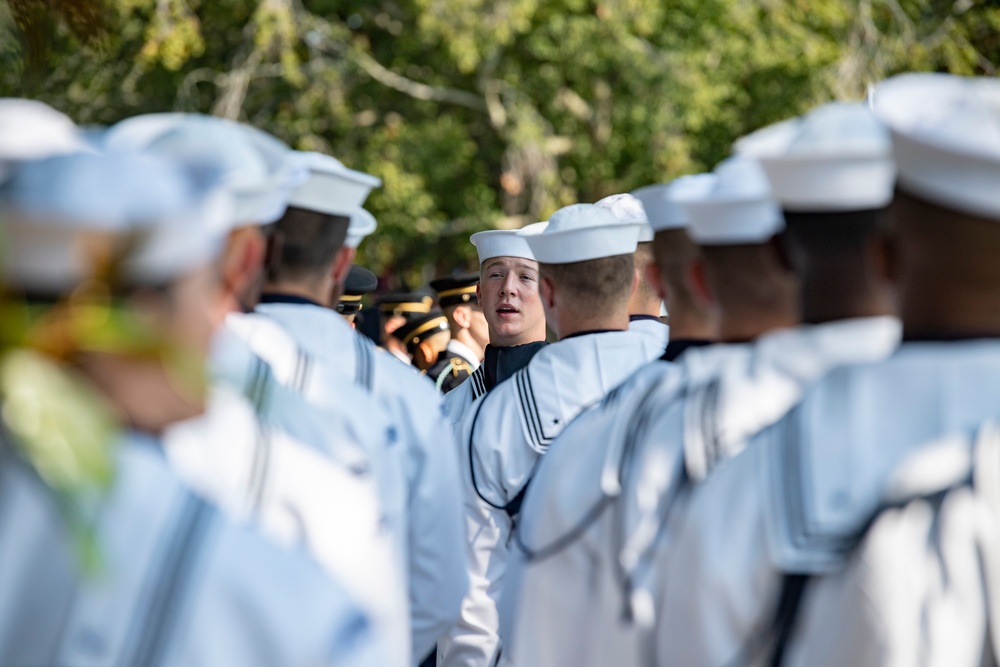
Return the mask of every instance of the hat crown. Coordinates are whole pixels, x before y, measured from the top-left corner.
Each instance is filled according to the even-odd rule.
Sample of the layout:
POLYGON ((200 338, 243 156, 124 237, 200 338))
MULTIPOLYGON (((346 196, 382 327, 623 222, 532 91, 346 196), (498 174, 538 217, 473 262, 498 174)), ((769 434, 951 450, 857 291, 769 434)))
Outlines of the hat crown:
POLYGON ((759 159, 804 158, 828 158, 840 156, 888 156, 891 152, 891 141, 888 131, 875 117, 865 103, 835 102, 818 107, 803 116, 786 120, 757 131, 737 141, 735 147, 737 152, 759 159))
POLYGON ((926 73, 922 74, 905 74, 886 80, 875 89, 874 113, 893 130, 967 153, 1000 161, 1000 81, 992 78, 978 78, 926 73))
POLYGON ((217 174, 207 170, 194 171, 147 154, 133 154, 110 157, 87 153, 77 153, 29 163, 17 170, 9 182, 0 189, 0 200, 5 208, 17 210, 39 220, 54 220, 84 223, 111 231, 123 229, 129 225, 163 220, 190 210, 215 190, 218 184, 217 174))
POLYGON ((942 74, 907 74, 888 79, 875 89, 873 104, 875 115, 890 129, 898 174, 898 183, 901 188, 948 208, 1000 221, 1000 133, 1000 81, 990 77, 976 78, 942 74))
POLYGON ((621 193, 608 196, 598 201, 595 205, 608 210, 621 222, 630 222, 649 223, 646 211, 641 200, 629 193, 621 193))
POLYGON ((211 262, 220 247, 220 221, 232 216, 233 201, 230 193, 202 171, 146 154, 103 156, 84 152, 25 163, 4 186, 0 187, 0 200, 9 244, 5 244, 2 264, 5 276, 27 289, 58 293, 93 275, 99 257, 91 253, 94 243, 124 241, 116 277, 123 282, 159 284, 193 267, 211 262))
POLYGON ((469 240, 477 249, 480 264, 495 257, 515 257, 534 261, 535 257, 525 237, 533 236, 541 233, 548 227, 548 221, 531 223, 519 229, 507 230, 489 230, 472 234, 469 240))
POLYGON ((709 173, 680 176, 671 182, 646 186, 633 191, 633 195, 642 202, 652 228, 656 231, 686 228, 689 223, 688 215, 680 203, 686 199, 704 197, 714 186, 716 175, 709 173))
POLYGON ((0 161, 10 161, 38 159, 54 155, 70 153, 88 148, 79 130, 69 117, 41 102, 17 98, 1 98, 0 103, 0 161))
POLYGON ((706 193, 707 199, 717 201, 738 201, 764 199, 771 197, 771 189, 765 172, 757 161, 739 156, 733 156, 720 163, 715 170, 716 178, 706 193))
POLYGON ((574 204, 558 210, 550 218, 548 227, 541 233, 545 234, 586 228, 617 225, 619 221, 609 210, 592 204, 574 204))

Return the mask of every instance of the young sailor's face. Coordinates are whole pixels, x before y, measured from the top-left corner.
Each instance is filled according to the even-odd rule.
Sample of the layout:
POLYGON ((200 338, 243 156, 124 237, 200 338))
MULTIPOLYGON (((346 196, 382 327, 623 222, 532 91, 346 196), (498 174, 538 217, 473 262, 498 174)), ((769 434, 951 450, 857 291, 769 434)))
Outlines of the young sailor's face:
POLYGON ((525 334, 534 330, 544 323, 544 314, 538 290, 538 263, 530 260, 511 257, 497 257, 489 260, 482 266, 479 292, 480 304, 490 329, 491 341, 499 345, 514 345, 532 341, 521 339, 525 334))

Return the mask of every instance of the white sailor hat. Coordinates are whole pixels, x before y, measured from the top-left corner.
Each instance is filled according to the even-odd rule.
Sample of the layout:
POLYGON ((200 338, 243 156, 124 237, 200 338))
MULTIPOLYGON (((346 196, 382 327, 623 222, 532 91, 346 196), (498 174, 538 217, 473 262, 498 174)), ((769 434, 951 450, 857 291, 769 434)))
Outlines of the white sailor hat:
POLYGON ((654 233, 671 229, 686 229, 689 223, 687 215, 679 202, 685 198, 702 197, 713 187, 716 179, 715 175, 710 173, 681 176, 668 183, 648 185, 633 191, 632 195, 641 202, 646 212, 650 226, 654 233))
POLYGON ((350 225, 345 245, 355 249, 365 237, 375 231, 377 224, 374 217, 361 207, 371 190, 382 185, 381 179, 369 174, 347 168, 336 158, 316 152, 295 152, 295 158, 309 173, 307 179, 293 192, 289 201, 290 206, 332 215, 350 217, 350 225))
POLYGON ((777 203, 773 198, 765 173, 757 162, 748 158, 736 156, 722 161, 714 171, 716 178, 714 184, 700 197, 685 198, 680 203, 689 218, 688 234, 694 242, 703 245, 736 245, 762 243, 784 229, 784 221, 777 203))
POLYGON ((876 87, 874 95, 874 113, 890 129, 898 172, 898 184, 908 192, 949 208, 1000 221, 1000 81, 993 78, 973 78, 942 74, 904 74, 887 80, 876 87))
POLYGON ((237 206, 228 227, 273 223, 284 214, 290 194, 307 178, 308 172, 295 158, 293 152, 278 139, 253 127, 225 119, 197 114, 163 113, 137 116, 118 123, 106 132, 103 146, 110 151, 143 150, 165 155, 190 165, 210 167, 222 173, 225 186, 232 191, 237 206))
POLYGON ((477 249, 480 264, 495 257, 513 257, 534 260, 534 255, 526 240, 526 236, 540 234, 548 225, 548 221, 531 224, 517 230, 491 230, 475 233, 469 239, 477 249))
POLYGON ((775 197, 785 210, 807 212, 855 211, 881 208, 891 203, 895 178, 895 169, 889 132, 874 116, 866 104, 838 102, 818 107, 803 116, 784 121, 757 131, 737 141, 734 146, 734 152, 757 160, 766 173, 775 197))
POLYGON ((548 226, 539 234, 522 234, 539 263, 559 264, 573 263, 620 255, 635 253, 642 222, 622 222, 608 209, 592 204, 574 204, 558 210, 550 217, 548 226))
POLYGON ((642 226, 639 237, 639 243, 652 242, 654 234, 642 201, 631 194, 624 193, 611 195, 600 200, 595 204, 611 211, 621 222, 640 222, 642 226))
POLYGON ((232 196, 213 175, 203 170, 197 171, 155 156, 139 154, 110 156, 80 153, 24 163, 0 189, 0 203, 4 236, 2 270, 6 280, 25 290, 43 294, 60 293, 93 276, 100 258, 98 251, 112 247, 125 251, 115 274, 125 284, 159 285, 190 269, 211 261, 222 248, 221 221, 232 215, 232 196))
POLYGON ((92 150, 70 118, 41 102, 16 98, 0 98, 0 182, 6 177, 17 163, 51 156, 92 150))

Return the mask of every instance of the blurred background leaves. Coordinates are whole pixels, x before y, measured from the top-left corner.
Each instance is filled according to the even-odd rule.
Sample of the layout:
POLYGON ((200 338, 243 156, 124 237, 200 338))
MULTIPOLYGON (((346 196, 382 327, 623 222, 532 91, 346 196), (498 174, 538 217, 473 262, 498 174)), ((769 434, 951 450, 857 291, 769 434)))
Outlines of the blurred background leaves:
POLYGON ((42 99, 83 124, 108 124, 137 113, 178 110, 218 114, 256 124, 297 148, 329 152, 350 166, 376 174, 386 183, 367 202, 381 226, 362 246, 359 261, 382 275, 391 286, 416 286, 434 275, 476 266, 469 233, 491 227, 515 227, 546 218, 556 208, 714 167, 739 135, 833 99, 863 99, 869 84, 901 70, 924 70, 993 75, 1000 60, 1000 6, 979 0, 241 0, 0 0, 0 95, 42 99))

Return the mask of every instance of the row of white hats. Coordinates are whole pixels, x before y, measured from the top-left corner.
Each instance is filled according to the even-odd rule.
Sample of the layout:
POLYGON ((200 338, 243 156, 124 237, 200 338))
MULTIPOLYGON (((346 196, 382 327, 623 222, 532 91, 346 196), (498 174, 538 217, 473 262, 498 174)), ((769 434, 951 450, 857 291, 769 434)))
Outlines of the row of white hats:
POLYGON ((3 273, 28 289, 56 290, 88 274, 94 233, 112 236, 129 232, 134 249, 122 268, 133 281, 158 281, 185 269, 220 247, 223 235, 236 226, 273 223, 291 206, 350 218, 346 243, 355 248, 376 226, 374 218, 361 207, 371 190, 381 184, 378 178, 349 169, 330 156, 292 151, 272 136, 236 122, 192 114, 154 114, 128 119, 87 141, 67 117, 40 103, 23 100, 0 100, 0 181, 7 180, 0 190, 6 238, 3 273))
POLYGON ((887 80, 876 88, 872 106, 860 103, 831 103, 804 115, 765 128, 740 139, 734 146, 735 155, 719 164, 713 173, 681 177, 671 182, 643 187, 628 195, 614 195, 591 205, 575 205, 557 211, 546 228, 542 222, 518 232, 485 232, 472 236, 481 260, 506 254, 552 263, 568 263, 633 252, 638 242, 651 240, 655 231, 684 228, 698 244, 760 243, 782 230, 784 224, 781 210, 804 212, 856 211, 882 208, 891 202, 896 182, 912 193, 946 207, 1000 221, 1000 81, 939 74, 906 74, 887 80))

